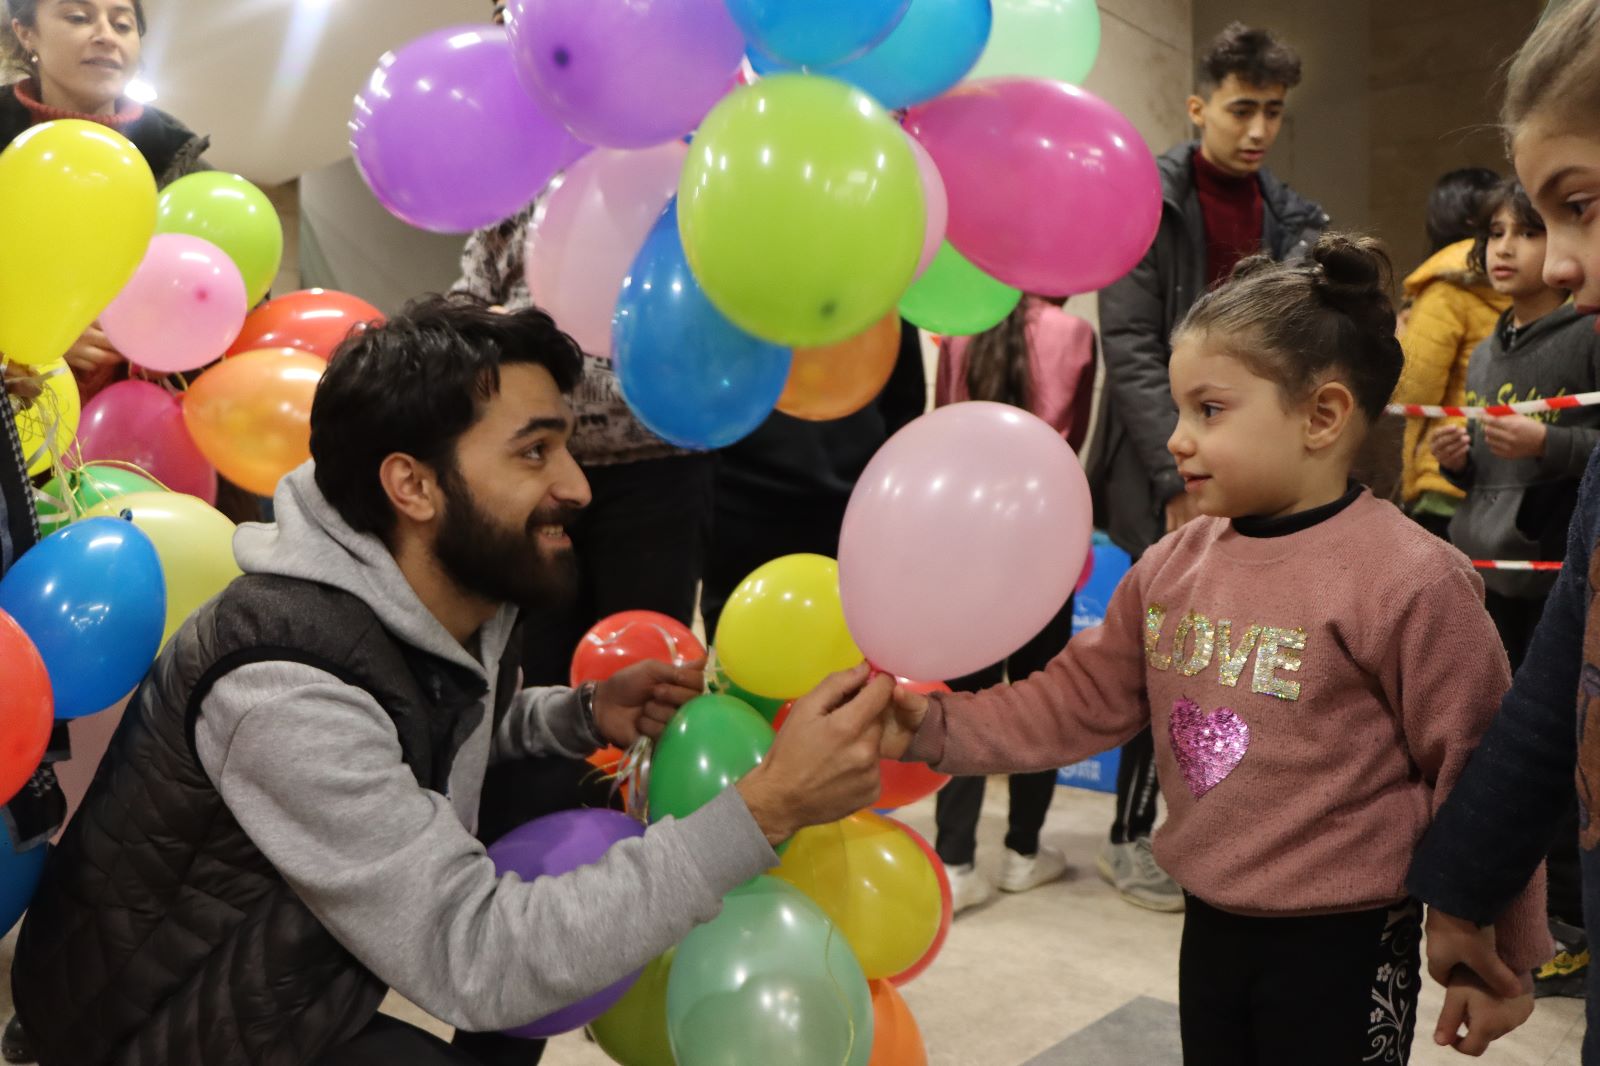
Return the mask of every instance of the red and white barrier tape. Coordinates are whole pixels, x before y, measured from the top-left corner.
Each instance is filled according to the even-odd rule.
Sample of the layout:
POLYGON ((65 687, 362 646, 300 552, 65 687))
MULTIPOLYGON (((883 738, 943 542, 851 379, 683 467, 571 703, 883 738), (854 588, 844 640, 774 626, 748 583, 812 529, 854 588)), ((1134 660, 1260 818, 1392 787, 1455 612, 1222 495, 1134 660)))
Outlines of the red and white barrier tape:
POLYGON ((1559 561, 1484 560, 1483 560, 1474 560, 1471 564, 1476 568, 1482 570, 1551 572, 1561 570, 1564 564, 1559 561))
POLYGON ((1390 404, 1387 409, 1390 414, 1429 418, 1460 417, 1471 419, 1481 419, 1487 416, 1498 417, 1515 414, 1531 414, 1600 405, 1600 392, 1585 393, 1499 405, 1472 407, 1444 406, 1405 404, 1390 404))

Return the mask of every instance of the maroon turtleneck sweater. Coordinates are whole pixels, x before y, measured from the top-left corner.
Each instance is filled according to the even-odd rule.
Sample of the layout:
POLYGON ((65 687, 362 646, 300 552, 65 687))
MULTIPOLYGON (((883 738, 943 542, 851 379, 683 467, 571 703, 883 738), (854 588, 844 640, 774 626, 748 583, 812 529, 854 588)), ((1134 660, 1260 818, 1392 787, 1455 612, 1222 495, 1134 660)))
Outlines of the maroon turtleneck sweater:
POLYGON ((123 132, 143 116, 144 109, 141 104, 125 98, 119 99, 116 113, 110 116, 90 115, 52 107, 44 104, 39 100, 40 93, 35 79, 29 78, 15 84, 14 93, 17 99, 31 113, 33 125, 61 119, 76 119, 98 123, 123 132))
POLYGON ((1263 237, 1264 206, 1258 178, 1254 175, 1241 177, 1229 174, 1208 161, 1198 147, 1193 154, 1193 170, 1202 213, 1206 240, 1207 284, 1212 285, 1229 274, 1238 261, 1261 250, 1263 237))

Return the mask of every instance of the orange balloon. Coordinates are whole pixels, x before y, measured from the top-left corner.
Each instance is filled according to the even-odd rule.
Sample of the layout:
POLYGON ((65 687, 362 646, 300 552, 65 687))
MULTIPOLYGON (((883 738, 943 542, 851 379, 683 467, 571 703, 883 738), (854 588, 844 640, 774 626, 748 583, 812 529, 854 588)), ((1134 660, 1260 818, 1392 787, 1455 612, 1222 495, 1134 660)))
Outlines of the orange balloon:
POLYGON ((928 1060, 925 1047, 914 1016, 897 989, 890 981, 881 979, 869 981, 874 1013, 874 1035, 872 1052, 867 1066, 926 1066, 928 1060))
POLYGON ((384 322, 384 316, 376 307, 352 295, 332 290, 312 289, 287 294, 260 306, 249 314, 239 336, 229 350, 229 356, 262 349, 288 347, 330 359, 341 343, 354 332, 384 322))
POLYGON ((797 418, 816 421, 840 419, 861 410, 874 400, 889 381, 898 358, 902 326, 898 311, 893 311, 865 332, 833 345, 817 348, 798 348, 794 350, 789 378, 776 410, 797 418))
POLYGON ((225 360, 206 370, 183 396, 184 421, 199 450, 222 476, 256 495, 271 496, 282 476, 309 459, 310 413, 316 387, 328 364, 313 354, 282 349, 245 353, 225 360))

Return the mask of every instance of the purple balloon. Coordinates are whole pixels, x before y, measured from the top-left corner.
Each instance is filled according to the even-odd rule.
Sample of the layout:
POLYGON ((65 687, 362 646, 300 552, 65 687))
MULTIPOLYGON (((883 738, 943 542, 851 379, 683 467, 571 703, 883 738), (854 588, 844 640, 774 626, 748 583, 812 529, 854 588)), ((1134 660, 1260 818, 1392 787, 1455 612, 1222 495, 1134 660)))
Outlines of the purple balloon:
POLYGON ((512 216, 533 200, 555 174, 589 150, 540 106, 520 84, 509 39, 503 29, 466 26, 437 31, 384 55, 356 101, 350 124, 352 150, 361 174, 380 202, 393 214, 412 225, 435 232, 466 233, 512 216))
POLYGON ((641 148, 663 143, 691 132, 717 102, 734 86, 746 43, 722 0, 510 0, 507 27, 525 85, 576 135, 591 144, 621 148, 641 148))
MULTIPOLYGON (((641 823, 620 812, 603 809, 580 809, 561 812, 534 820, 503 836, 487 850, 499 874, 516 873, 527 882, 541 876, 556 876, 599 861, 616 842, 645 835, 641 823)), ((540 1039, 577 1029, 593 1021, 621 999, 643 971, 635 972, 608 988, 524 1026, 506 1030, 506 1035, 529 1039, 540 1039)))

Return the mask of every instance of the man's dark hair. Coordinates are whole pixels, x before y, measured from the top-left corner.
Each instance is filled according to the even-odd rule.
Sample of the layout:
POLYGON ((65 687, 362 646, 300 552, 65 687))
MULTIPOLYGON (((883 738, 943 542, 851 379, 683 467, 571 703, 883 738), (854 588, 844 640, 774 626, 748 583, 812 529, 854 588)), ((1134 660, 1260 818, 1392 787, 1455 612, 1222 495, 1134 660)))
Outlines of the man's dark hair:
POLYGON ((443 478, 453 473, 457 440, 480 418, 487 403, 499 391, 501 366, 528 363, 548 369, 562 393, 570 393, 582 378, 583 358, 580 349, 543 310, 531 309, 508 313, 493 312, 482 300, 460 294, 419 298, 389 322, 352 334, 338 349, 316 391, 311 414, 311 447, 317 487, 352 529, 388 538, 396 517, 378 477, 381 464, 390 454, 403 453, 441 469, 443 478))
POLYGON ((1467 167, 1449 171, 1438 179, 1429 197, 1426 214, 1426 228, 1431 254, 1459 241, 1471 239, 1476 236, 1486 196, 1499 185, 1502 179, 1495 171, 1481 167, 1467 167))
POLYGON ((1268 30, 1248 27, 1237 20, 1223 29, 1200 57, 1197 67, 1197 82, 1201 96, 1210 96, 1230 74, 1237 76, 1240 82, 1258 88, 1282 86, 1287 89, 1295 88, 1301 80, 1301 61, 1298 53, 1268 30))

